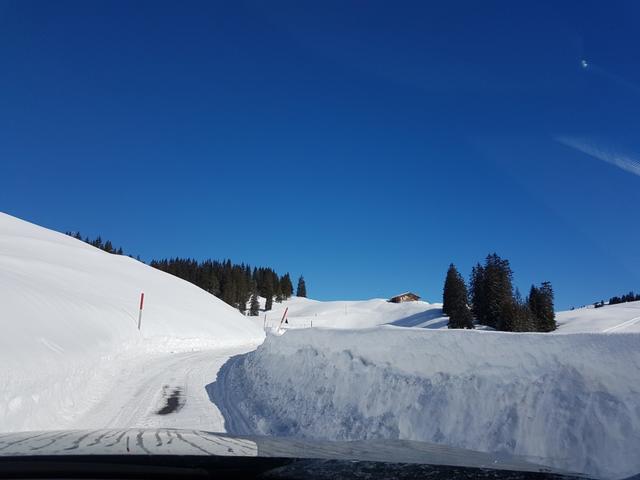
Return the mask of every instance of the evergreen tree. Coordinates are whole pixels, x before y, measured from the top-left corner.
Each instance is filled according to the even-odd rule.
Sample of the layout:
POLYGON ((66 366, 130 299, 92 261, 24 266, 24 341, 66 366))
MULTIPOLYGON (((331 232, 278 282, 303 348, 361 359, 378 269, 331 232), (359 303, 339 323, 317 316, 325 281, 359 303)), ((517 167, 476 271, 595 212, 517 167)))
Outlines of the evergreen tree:
POLYGON ((446 299, 449 318, 448 328, 474 328, 472 319, 472 315, 468 305, 468 292, 463 278, 452 263, 447 273, 447 277, 445 281, 444 296, 446 299))
POLYGON ((249 315, 252 316, 258 316, 259 314, 259 304, 257 292, 254 291, 254 292, 251 297, 249 315))
POLYGON ((487 320, 487 313, 484 274, 484 267, 478 263, 472 269, 470 280, 470 288, 472 308, 472 313, 479 324, 486 324, 487 320))
POLYGON ((442 310, 444 315, 450 315, 452 311, 451 307, 452 305, 452 298, 454 286, 459 275, 457 270, 453 263, 451 263, 448 269, 445 280, 443 291, 443 305, 442 310))
POLYGON ((543 282, 539 288, 532 285, 529 296, 529 308, 535 320, 535 328, 531 330, 542 332, 549 332, 555 330, 557 327, 555 319, 554 302, 554 293, 550 282, 543 282))
POLYGON ((503 307, 513 300, 512 273, 508 260, 500 258, 495 252, 487 257, 484 269, 484 286, 486 305, 486 324, 500 330, 513 331, 500 323, 504 320, 503 311, 503 307))
POLYGON ((270 292, 266 297, 265 307, 265 311, 269 311, 272 309, 273 301, 273 296, 270 292))
POLYGON ((459 328, 474 329, 473 317, 470 309, 468 305, 464 304, 465 305, 460 304, 455 307, 450 315, 448 324, 448 328, 459 328))
POLYGON ((112 244, 110 240, 107 240, 104 245, 103 250, 109 253, 113 253, 113 248, 112 244))
POLYGON ((307 296, 306 287, 305 281, 303 276, 301 275, 299 278, 297 287, 296 296, 301 297, 305 297, 307 296))
POLYGON ((290 298, 293 294, 293 288, 289 273, 287 272, 281 279, 280 281, 282 292, 284 299, 286 299, 290 298))
POLYGON ((502 304, 499 322, 502 331, 520 332, 535 331, 536 324, 536 320, 527 303, 522 301, 519 301, 512 297, 502 304))

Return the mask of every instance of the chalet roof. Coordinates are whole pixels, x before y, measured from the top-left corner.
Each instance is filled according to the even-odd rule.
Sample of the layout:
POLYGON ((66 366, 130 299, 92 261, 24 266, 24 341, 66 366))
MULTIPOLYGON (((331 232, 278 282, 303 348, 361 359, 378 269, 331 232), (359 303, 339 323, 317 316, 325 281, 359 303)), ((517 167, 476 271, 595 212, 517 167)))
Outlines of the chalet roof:
POLYGON ((411 295, 416 297, 419 298, 420 298, 420 296, 412 292, 408 291, 409 292, 404 292, 393 296, 390 298, 395 298, 407 295, 411 295))

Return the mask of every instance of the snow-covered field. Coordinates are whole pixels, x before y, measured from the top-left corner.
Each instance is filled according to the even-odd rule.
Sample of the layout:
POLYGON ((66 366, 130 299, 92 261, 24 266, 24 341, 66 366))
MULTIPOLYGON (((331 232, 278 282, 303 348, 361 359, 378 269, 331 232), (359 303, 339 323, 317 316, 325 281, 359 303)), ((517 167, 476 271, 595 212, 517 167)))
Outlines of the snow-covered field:
MULTIPOLYGON (((272 310, 266 313, 266 324, 269 329, 277 328, 286 308, 288 323, 285 328, 329 327, 334 328, 366 328, 386 324, 392 324, 402 326, 417 326, 427 328, 446 328, 447 318, 443 317, 440 303, 432 304, 421 301, 397 304, 391 303, 384 299, 375 299, 359 301, 333 301, 325 302, 304 298, 294 297, 282 303, 274 303, 272 310)), ((264 305, 264 299, 260 300, 264 305)))
MULTIPOLYGON (((122 405, 137 401, 114 392, 122 390, 122 379, 134 369, 142 377, 155 373, 142 367, 156 358, 162 366, 163 358, 175 352, 238 347, 235 351, 246 351, 249 344, 254 346, 264 339, 262 328, 213 296, 186 282, 127 257, 109 254, 70 237, 0 213, 0 386, 0 431, 65 428, 85 425, 78 422, 108 395, 120 396, 122 405), (141 332, 136 329, 140 292, 146 293, 141 332)), ((216 365, 212 360, 209 380, 215 378, 216 365)))
POLYGON ((111 255, 69 237, 0 213, 0 432, 78 428, 171 427, 329 439, 397 438, 428 441, 472 449, 524 456, 537 463, 614 478, 640 472, 640 338, 640 302, 558 313, 559 330, 552 334, 512 334, 496 332, 447 330, 440 304, 421 302, 392 304, 383 299, 325 302, 293 297, 258 317, 246 317, 197 287, 127 257, 111 255), (275 331, 286 308, 288 321, 284 335, 269 335, 264 343, 263 327, 275 331), (143 290, 146 298, 141 332, 137 328, 138 300, 143 290), (174 394, 178 400, 175 410, 159 415, 174 394))
POLYGON ((613 305, 609 305, 599 308, 590 307, 561 312, 557 313, 558 332, 566 333, 589 332, 614 333, 635 332, 640 332, 640 302, 630 302, 613 305))

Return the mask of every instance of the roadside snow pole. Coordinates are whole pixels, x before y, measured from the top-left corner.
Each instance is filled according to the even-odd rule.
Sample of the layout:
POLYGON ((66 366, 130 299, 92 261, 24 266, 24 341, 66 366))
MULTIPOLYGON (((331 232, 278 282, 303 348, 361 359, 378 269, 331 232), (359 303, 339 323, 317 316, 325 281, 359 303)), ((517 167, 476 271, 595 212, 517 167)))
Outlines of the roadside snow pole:
POLYGON ((141 323, 143 307, 144 299, 144 292, 142 292, 140 298, 139 314, 138 321, 138 330, 142 329, 141 328, 141 323))
POLYGON ((286 317, 288 311, 288 307, 287 307, 284 312, 280 323, 278 328, 278 332, 280 330, 286 317))

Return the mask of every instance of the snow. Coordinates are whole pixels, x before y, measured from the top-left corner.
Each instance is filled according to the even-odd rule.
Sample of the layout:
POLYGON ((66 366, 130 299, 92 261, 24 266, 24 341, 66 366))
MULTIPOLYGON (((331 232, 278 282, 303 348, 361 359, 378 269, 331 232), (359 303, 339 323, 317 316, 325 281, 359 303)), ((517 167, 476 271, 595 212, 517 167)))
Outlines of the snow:
POLYGON ((262 327, 213 296, 191 284, 128 257, 109 254, 73 238, 0 213, 0 350, 2 358, 0 369, 0 432, 61 428, 82 425, 79 421, 109 394, 121 387, 123 374, 133 365, 139 377, 130 381, 134 384, 162 369, 164 358, 173 352, 210 351, 212 358, 209 381, 215 378, 215 350, 235 348, 234 352, 247 351, 247 345, 256 346, 264 337, 262 327), (141 332, 136 329, 140 292, 146 293, 141 332), (157 360, 157 369, 146 371, 141 366, 157 360))
POLYGON ((0 433, 31 430, 147 428, 186 428, 242 434, 263 434, 333 440, 378 439, 418 440, 526 458, 533 462, 615 479, 640 472, 640 348, 640 302, 558 312, 558 331, 551 334, 512 334, 500 332, 447 330, 440 304, 424 302, 390 303, 383 299, 323 302, 295 296, 258 317, 247 317, 193 285, 127 257, 111 255, 72 238, 0 213, 0 398, 0 433), (268 335, 264 343, 263 325, 271 332, 278 326, 286 308, 288 321, 284 335, 268 335), (157 415, 177 391, 178 410, 166 415, 157 415), (141 332, 137 328, 138 302, 142 290, 146 296, 141 332))
POLYGON ((590 307, 561 312, 557 313, 558 332, 563 333, 590 332, 616 333, 627 332, 636 332, 640 333, 640 302, 630 302, 621 304, 609 305, 598 308, 590 307))
POLYGON ((236 434, 259 434, 341 440, 389 438, 428 441, 477 450, 517 455, 558 468, 620 479, 640 471, 640 405, 640 354, 638 334, 514 334, 484 331, 450 331, 386 326, 361 330, 309 329, 290 330, 281 336, 270 335, 256 351, 233 358, 222 367, 211 393, 225 418, 226 431, 236 434))
POLYGON ((446 328, 448 319, 442 315, 442 304, 433 304, 422 301, 399 303, 391 303, 384 299, 374 299, 358 301, 334 301, 324 302, 301 297, 294 297, 281 303, 274 303, 271 311, 267 312, 267 326, 273 328, 279 326, 284 310, 288 308, 287 316, 288 320, 287 328, 327 327, 336 328, 366 328, 386 324, 393 324, 403 326, 418 326, 426 328, 446 328))

